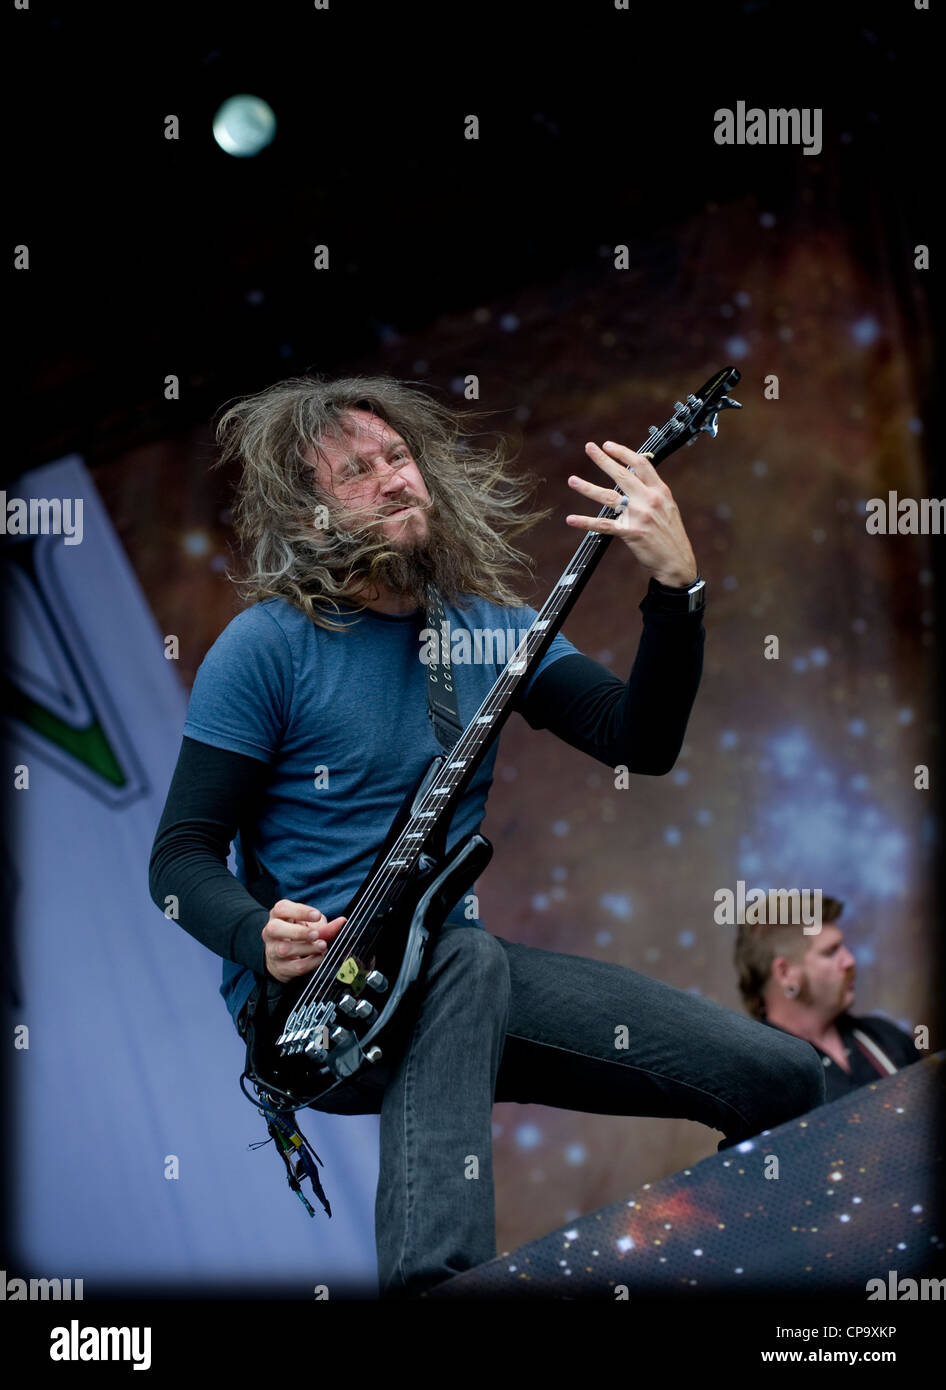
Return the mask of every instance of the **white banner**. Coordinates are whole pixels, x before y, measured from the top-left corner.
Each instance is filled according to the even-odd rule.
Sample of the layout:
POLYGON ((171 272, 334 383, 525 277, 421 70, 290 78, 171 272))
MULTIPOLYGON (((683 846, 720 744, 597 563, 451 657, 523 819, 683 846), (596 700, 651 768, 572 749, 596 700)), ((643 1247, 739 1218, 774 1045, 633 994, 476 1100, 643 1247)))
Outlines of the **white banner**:
POLYGON ((105 1285, 135 1282, 219 1287, 244 1281, 285 1284, 304 1299, 320 1284, 375 1286, 374 1204, 377 1175, 377 1118, 300 1114, 301 1124, 326 1166, 319 1171, 334 1214, 330 1220, 306 1183, 313 1219, 287 1185, 284 1166, 271 1143, 252 1152, 247 1146, 269 1138, 262 1118, 237 1087, 245 1053, 219 992, 221 961, 156 909, 148 892, 148 857, 180 745, 187 696, 83 461, 74 455, 26 474, 5 489, 1 572, 7 623, 3 740, 12 832, 1 854, 7 888, 3 962, 8 1064, 13 1090, 16 1179, 12 1202, 15 1246, 26 1268, 6 1270, 7 1277, 83 1278, 86 1298, 105 1285))

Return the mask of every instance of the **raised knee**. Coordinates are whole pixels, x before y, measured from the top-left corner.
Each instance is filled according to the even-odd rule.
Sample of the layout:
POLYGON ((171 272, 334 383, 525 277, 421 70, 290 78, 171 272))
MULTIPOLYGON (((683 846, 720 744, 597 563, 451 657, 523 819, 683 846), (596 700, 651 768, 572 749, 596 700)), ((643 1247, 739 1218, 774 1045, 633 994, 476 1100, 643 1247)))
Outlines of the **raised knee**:
POLYGON ((480 928, 455 926, 442 931, 434 945, 431 963, 432 968, 453 970, 470 986, 500 990, 509 990, 509 972, 505 953, 496 938, 480 928))

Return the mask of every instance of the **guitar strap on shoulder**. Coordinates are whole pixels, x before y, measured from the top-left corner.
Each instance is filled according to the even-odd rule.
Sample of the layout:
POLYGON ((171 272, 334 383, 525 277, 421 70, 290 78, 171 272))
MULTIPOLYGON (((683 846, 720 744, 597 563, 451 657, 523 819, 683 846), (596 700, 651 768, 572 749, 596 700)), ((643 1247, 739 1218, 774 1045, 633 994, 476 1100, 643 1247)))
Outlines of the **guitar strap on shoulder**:
POLYGON ((898 1069, 891 1059, 875 1040, 860 1029, 854 1028, 852 1035, 861 1051, 868 1059, 879 1074, 883 1076, 895 1074, 898 1069))
POLYGON ((460 719, 450 654, 450 634, 441 596, 433 584, 427 584, 427 630, 433 636, 425 656, 427 663, 427 696, 428 714, 436 738, 447 753, 451 752, 464 731, 460 719))

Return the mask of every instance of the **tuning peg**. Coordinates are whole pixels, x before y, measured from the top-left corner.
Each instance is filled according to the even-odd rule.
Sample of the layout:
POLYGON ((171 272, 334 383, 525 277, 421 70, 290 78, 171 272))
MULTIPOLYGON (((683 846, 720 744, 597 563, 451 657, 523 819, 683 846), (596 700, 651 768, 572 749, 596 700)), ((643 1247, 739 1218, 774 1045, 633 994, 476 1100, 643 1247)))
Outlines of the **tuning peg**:
POLYGON ((718 409, 734 408, 739 409, 743 408, 742 404, 725 395, 720 398, 718 405, 718 409))

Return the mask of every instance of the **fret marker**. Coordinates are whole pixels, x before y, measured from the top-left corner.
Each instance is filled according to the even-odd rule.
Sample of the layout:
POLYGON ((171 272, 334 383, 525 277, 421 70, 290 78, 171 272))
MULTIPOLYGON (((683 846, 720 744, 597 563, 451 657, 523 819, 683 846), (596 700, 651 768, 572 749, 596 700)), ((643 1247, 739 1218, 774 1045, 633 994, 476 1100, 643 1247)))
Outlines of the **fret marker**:
POLYGON ((578 575, 575 573, 569 573, 562 576, 560 583, 564 585, 570 585, 577 579, 578 575))

